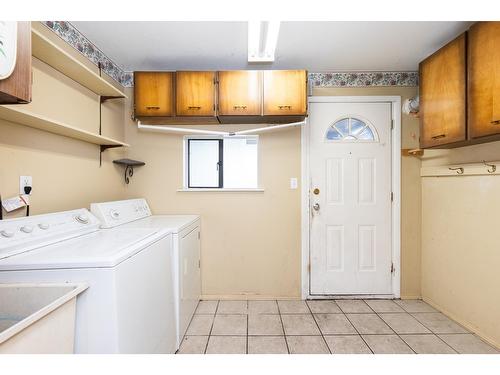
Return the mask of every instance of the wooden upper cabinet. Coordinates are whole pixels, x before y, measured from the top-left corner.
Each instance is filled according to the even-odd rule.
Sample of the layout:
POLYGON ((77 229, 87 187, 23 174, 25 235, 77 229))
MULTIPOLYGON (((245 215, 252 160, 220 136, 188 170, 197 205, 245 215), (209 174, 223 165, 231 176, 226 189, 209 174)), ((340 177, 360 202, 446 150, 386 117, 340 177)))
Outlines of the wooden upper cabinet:
POLYGON ((0 80, 0 104, 22 104, 31 102, 32 90, 32 58, 31 35, 31 22, 17 22, 17 48, 16 63, 13 71, 8 78, 0 80))
POLYGON ((264 103, 263 114, 273 116, 278 115, 282 116, 295 115, 307 115, 307 73, 303 70, 281 70, 273 71, 269 70, 263 72, 264 76, 264 103))
POLYGON ((218 79, 219 83, 218 92, 218 114, 222 116, 253 116, 262 114, 262 72, 258 71, 223 71, 218 73, 218 79))
POLYGON ((420 144, 422 148, 451 145, 466 140, 466 34, 464 33, 423 61, 419 64, 420 80, 420 144))
POLYGON ((134 72, 134 96, 135 116, 174 116, 174 77, 175 73, 171 72, 134 72))
POLYGON ((195 116, 200 117, 215 116, 215 82, 216 72, 182 71, 176 73, 176 116, 195 116))
POLYGON ((478 22, 471 27, 469 31, 468 52, 468 116, 469 134, 471 139, 477 138, 490 135, 500 134, 500 22, 478 22))

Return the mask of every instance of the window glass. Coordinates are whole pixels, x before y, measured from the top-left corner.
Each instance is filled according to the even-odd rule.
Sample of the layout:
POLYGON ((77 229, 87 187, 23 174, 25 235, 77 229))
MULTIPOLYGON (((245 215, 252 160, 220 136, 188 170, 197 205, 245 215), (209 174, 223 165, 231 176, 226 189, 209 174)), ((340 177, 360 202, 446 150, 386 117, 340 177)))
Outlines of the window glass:
POLYGON ((375 135, 373 131, 368 124, 356 118, 344 118, 339 120, 332 125, 328 128, 326 136, 327 140, 355 142, 356 141, 375 141, 376 139, 375 135))
POLYGON ((257 160, 257 139, 248 137, 233 137, 224 139, 224 188, 257 188, 257 160))
POLYGON ((187 188, 218 188, 249 189, 258 188, 258 136, 234 136, 215 139, 203 139, 187 138, 187 155, 186 162, 187 188))
POLYGON ((200 140, 191 139, 187 141, 189 145, 188 150, 189 167, 188 169, 189 177, 189 187, 205 188, 219 187, 219 146, 220 140, 200 140))

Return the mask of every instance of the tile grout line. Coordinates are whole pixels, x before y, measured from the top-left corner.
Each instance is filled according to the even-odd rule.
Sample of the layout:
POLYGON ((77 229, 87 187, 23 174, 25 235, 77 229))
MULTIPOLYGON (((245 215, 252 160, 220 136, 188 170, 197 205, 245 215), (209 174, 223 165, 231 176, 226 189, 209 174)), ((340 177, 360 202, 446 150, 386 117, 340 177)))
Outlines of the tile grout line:
POLYGON ((285 343, 287 348, 288 354, 291 354, 290 351, 287 339, 287 336, 285 331, 283 322, 281 312, 278 301, 276 299, 275 302, 277 306, 278 312, 280 319, 281 324, 284 338, 285 339, 285 343))
MULTIPOLYGON (((342 312, 343 314, 352 326, 362 340, 368 348, 372 354, 375 354, 371 347, 370 346, 363 337, 344 311, 338 303, 334 300, 334 301, 342 312)), ((372 308, 362 300, 372 311, 374 310, 372 308)))
MULTIPOLYGON (((439 334, 435 332, 421 321, 415 316, 412 314, 415 314, 415 312, 411 313, 408 312, 408 314, 418 321, 421 324, 425 327, 430 331, 431 331, 434 336, 435 336, 442 342, 447 346, 454 352, 457 354, 461 354, 456 350, 449 344, 443 339, 439 336, 439 334)), ((440 314, 445 315, 438 311, 437 312, 433 314, 440 314)), ((450 319, 450 320, 456 324, 459 324, 454 321, 450 319)), ((454 334, 463 334, 465 333, 456 333, 454 334)), ((471 332, 469 332, 466 328, 467 333, 466 334, 471 332)), ((461 327, 465 329, 465 327, 459 326, 461 327)))
POLYGON ((199 300, 197 305, 196 306, 195 310, 187 326, 186 331, 183 336, 181 340, 180 339, 179 347, 174 354, 178 354, 179 351, 186 336, 187 336, 187 332, 191 324, 193 319, 194 319, 195 315, 197 315, 196 312, 201 302, 201 300, 199 300))
POLYGON ((303 300, 306 305, 309 311, 312 316, 315 323, 327 348, 329 353, 332 354, 333 354, 328 344, 318 323, 314 314, 313 314, 311 309, 308 303, 307 304, 307 300, 303 300))
POLYGON ((216 308, 214 313, 214 317, 211 325, 205 348, 204 354, 207 354, 208 345, 210 340, 213 327, 217 313, 220 301, 219 299, 217 302, 216 308))
MULTIPOLYGON (((378 314, 380 313, 375 312, 376 315, 387 325, 402 342, 415 354, 418 354, 404 339, 401 335, 394 330, 383 318, 383 317, 378 314)), ((428 329, 428 328, 424 326, 424 328, 428 329)), ((412 316, 409 314, 408 314, 408 315, 412 316)), ((432 334, 432 331, 431 332, 432 334)))
POLYGON ((369 349, 372 354, 376 354, 374 352, 370 346, 366 341, 363 336, 362 336, 358 330, 354 325, 347 315, 348 314, 343 313, 346 318, 348 321, 352 326, 359 336, 363 341, 365 344, 369 349))

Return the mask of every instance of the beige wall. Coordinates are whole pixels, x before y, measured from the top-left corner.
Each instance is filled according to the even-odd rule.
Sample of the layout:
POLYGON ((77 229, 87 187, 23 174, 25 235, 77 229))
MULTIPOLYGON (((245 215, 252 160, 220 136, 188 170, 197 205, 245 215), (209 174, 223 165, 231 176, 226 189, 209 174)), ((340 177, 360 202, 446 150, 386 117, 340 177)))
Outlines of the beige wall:
MULTIPOLYGON (((500 284, 500 248, 497 235, 500 209, 500 176, 463 176, 459 177, 422 177, 422 298, 495 345, 500 348, 500 294, 498 288, 500 284)), ((482 145, 478 145, 449 150, 426 150, 422 165, 427 166, 445 165, 457 163, 478 162, 483 160, 500 161, 500 141, 482 145)))
MULTIPOLYGON (((420 270, 421 256, 420 251, 421 243, 421 208, 420 159, 412 157, 403 157, 401 165, 401 264, 401 298, 420 298, 420 270)), ((414 97, 417 93, 417 87, 372 87, 370 88, 318 88, 313 91, 313 95, 352 96, 368 96, 372 95, 383 96, 401 96, 402 100, 414 97)), ((402 148, 418 148, 419 126, 418 119, 408 115, 402 114, 402 148)))
MULTIPOLYGON (((35 214, 86 207, 92 202, 106 200, 121 199, 125 197, 125 187, 121 168, 112 164, 112 160, 123 156, 124 151, 118 149, 106 151, 103 155, 103 166, 99 167, 99 146, 0 120, 0 193, 4 199, 19 194, 19 175, 29 175, 33 177, 33 188, 30 211, 35 214)), ((43 115, 56 120, 97 133, 99 126, 99 105, 98 96, 37 59, 33 59, 33 103, 24 106, 34 113, 43 115)), ((124 140, 123 116, 125 107, 122 99, 103 104, 102 127, 103 135, 124 140)), ((25 214, 24 209, 8 214, 4 214, 4 218, 20 216, 25 214)))

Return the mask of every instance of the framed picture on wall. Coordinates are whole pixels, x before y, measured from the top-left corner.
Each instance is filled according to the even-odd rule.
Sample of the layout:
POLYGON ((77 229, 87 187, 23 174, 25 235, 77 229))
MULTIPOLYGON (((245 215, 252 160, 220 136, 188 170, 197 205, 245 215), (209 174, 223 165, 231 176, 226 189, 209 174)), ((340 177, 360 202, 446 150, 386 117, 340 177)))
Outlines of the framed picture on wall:
POLYGON ((7 21, 0 21, 0 80, 8 78, 14 70, 16 64, 17 48, 17 22, 7 21))

